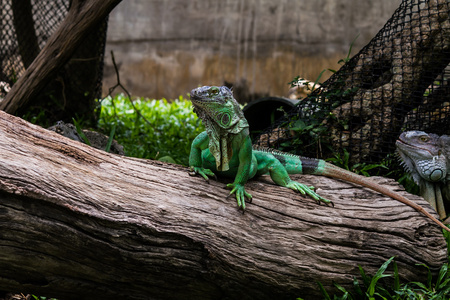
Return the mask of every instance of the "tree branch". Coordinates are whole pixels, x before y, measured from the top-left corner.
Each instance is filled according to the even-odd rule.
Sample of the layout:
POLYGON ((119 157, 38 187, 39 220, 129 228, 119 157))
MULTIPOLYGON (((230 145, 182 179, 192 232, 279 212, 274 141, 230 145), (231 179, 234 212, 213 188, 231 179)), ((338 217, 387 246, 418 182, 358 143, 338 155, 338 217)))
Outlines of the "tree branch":
POLYGON ((66 17, 56 32, 50 38, 45 46, 30 66, 14 85, 3 101, 0 102, 0 110, 13 114, 22 106, 36 97, 39 92, 44 88, 49 81, 64 65, 70 58, 76 49, 90 32, 91 28, 100 23, 121 0, 107 0, 103 1, 87 0, 74 0, 66 17))

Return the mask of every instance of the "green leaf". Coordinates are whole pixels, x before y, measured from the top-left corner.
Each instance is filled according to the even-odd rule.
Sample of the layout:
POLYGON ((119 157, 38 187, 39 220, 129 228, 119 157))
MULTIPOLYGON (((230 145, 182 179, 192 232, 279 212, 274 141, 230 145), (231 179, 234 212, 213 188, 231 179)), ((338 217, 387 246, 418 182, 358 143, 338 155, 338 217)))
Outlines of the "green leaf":
POLYGON ((154 159, 159 152, 159 156, 170 156, 177 162, 183 165, 188 165, 191 142, 196 136, 205 130, 204 126, 192 109, 192 103, 180 97, 172 101, 162 100, 136 99, 132 102, 121 94, 113 97, 108 97, 102 100, 98 128, 103 132, 111 133, 115 123, 116 127, 114 134, 114 139, 123 146, 126 155, 141 158, 154 159))
POLYGON ((115 123, 114 123, 111 129, 110 133, 105 150, 107 152, 111 151, 110 150, 111 145, 113 141, 114 136, 117 124, 115 123))
POLYGON ((367 277, 362 267, 360 265, 358 266, 360 273, 360 274, 363 280, 363 284, 366 286, 368 286, 369 285, 371 280, 369 279, 371 278, 367 277))
POLYGON ((424 284, 420 282, 411 282, 411 284, 417 285, 419 287, 425 290, 426 290, 430 289, 424 284))
POLYGON ((344 293, 347 293, 346 289, 340 285, 336 283, 334 283, 334 286, 340 291, 344 293))
MULTIPOLYGON (((377 296, 382 299, 387 300, 387 299, 391 300, 393 298, 387 298, 382 295, 378 293, 376 293, 373 295, 377 296)), ((371 297, 373 298, 371 299, 379 299, 377 298, 371 297)))
POLYGON ((382 278, 392 276, 390 275, 385 275, 383 274, 386 270, 388 266, 392 261, 395 258, 393 257, 392 257, 382 265, 378 270, 372 279, 368 289, 367 292, 370 297, 372 297, 373 296, 375 292, 375 288, 378 281, 378 280, 382 278))
POLYGON ((290 86, 291 87, 295 87, 300 78, 300 76, 296 76, 292 81, 288 83, 290 86))
POLYGON ((355 276, 353 279, 353 289, 355 290, 356 294, 362 297, 364 294, 362 290, 359 282, 355 276))
POLYGON ((313 88, 312 86, 312 90, 314 90, 316 85, 317 85, 321 77, 326 70, 325 68, 324 70, 322 70, 320 74, 318 76, 314 83, 313 88))
MULTIPOLYGON (((448 265, 446 264, 444 264, 441 268, 439 272, 438 278, 436 284, 437 287, 441 286, 441 282, 447 277, 448 265)), ((440 289, 439 287, 438 289, 440 289)))
POLYGON ((77 132, 82 139, 83 139, 84 143, 90 146, 91 146, 90 142, 87 138, 83 132, 81 127, 78 121, 74 118, 72 118, 73 121, 76 128, 77 132))
POLYGON ((446 278, 448 279, 444 280, 444 282, 437 286, 437 290, 440 290, 445 288, 449 290, 447 291, 450 292, 450 287, 449 282, 450 284, 450 278, 446 278))
POLYGON ((393 272, 394 280, 394 290, 400 290, 400 281, 399 276, 397 263, 394 261, 393 260, 393 264, 394 274, 393 272))
POLYGON ((317 282, 317 283, 322 294, 325 300, 331 300, 331 299, 329 295, 326 291, 323 286, 320 282, 317 282))

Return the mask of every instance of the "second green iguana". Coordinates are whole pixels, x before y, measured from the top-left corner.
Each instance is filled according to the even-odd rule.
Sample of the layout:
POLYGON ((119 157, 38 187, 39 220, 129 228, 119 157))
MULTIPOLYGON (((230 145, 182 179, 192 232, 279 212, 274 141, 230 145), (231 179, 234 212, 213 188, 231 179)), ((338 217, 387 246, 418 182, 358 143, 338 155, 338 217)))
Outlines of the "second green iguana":
POLYGON ((208 176, 220 176, 234 178, 234 182, 227 185, 231 190, 230 195, 235 193, 238 205, 241 209, 245 210, 245 198, 252 199, 251 195, 246 191, 244 186, 248 179, 265 174, 269 174, 274 182, 279 185, 310 196, 314 199, 328 204, 332 202, 318 195, 313 188, 290 179, 289 174, 312 174, 332 177, 365 186, 410 206, 428 217, 444 229, 450 231, 447 227, 420 206, 403 196, 364 177, 338 167, 319 159, 309 158, 293 155, 270 149, 263 149, 252 146, 249 134, 249 126, 239 105, 234 98, 231 90, 224 86, 220 87, 214 86, 202 86, 191 91, 190 97, 194 107, 194 111, 203 122, 207 130, 198 135, 192 143, 189 164, 194 175, 199 174, 208 181, 208 176))

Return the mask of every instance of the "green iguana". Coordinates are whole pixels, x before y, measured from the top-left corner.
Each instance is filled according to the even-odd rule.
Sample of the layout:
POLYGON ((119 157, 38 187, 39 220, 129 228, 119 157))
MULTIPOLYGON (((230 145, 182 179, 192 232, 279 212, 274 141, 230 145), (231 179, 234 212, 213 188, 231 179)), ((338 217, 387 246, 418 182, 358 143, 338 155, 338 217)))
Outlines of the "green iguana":
POLYGON ((406 171, 410 173, 415 183, 419 186, 421 196, 430 203, 442 219, 446 218, 446 213, 444 205, 444 201, 450 202, 450 159, 446 158, 450 155, 446 153, 450 151, 450 137, 445 135, 441 136, 434 134, 428 134, 422 131, 406 131, 401 134, 396 142, 397 152, 406 171))
POLYGON ((365 177, 361 176, 335 166, 322 160, 297 156, 270 149, 263 149, 252 146, 249 134, 249 126, 239 105, 234 98, 231 90, 224 86, 220 87, 214 86, 202 86, 191 91, 190 96, 195 112, 205 125, 206 131, 198 135, 192 143, 189 164, 193 175, 198 174, 208 181, 208 176, 221 176, 234 178, 234 182, 227 185, 231 190, 230 195, 235 194, 238 206, 245 211, 245 198, 252 199, 251 195, 245 191, 244 186, 248 179, 268 173, 276 184, 310 196, 317 201, 332 204, 332 202, 320 196, 310 187, 290 179, 289 174, 312 174, 332 177, 365 186, 410 206, 424 214, 444 229, 450 231, 447 227, 420 206, 403 196, 396 193, 385 187, 373 182, 365 177))

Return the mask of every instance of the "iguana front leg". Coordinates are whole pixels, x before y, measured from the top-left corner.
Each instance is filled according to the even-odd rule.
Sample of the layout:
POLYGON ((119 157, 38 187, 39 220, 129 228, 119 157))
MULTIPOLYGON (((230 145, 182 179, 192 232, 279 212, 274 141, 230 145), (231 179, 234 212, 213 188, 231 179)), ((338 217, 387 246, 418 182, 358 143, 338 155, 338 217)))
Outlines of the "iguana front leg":
POLYGON ((208 176, 213 177, 217 176, 209 169, 203 168, 202 155, 202 151, 208 148, 209 138, 205 131, 197 136, 192 143, 190 155, 189 160, 189 165, 192 173, 188 173, 192 176, 198 174, 202 176, 208 183, 209 181, 208 176))
POLYGON ((238 168, 235 179, 233 183, 227 184, 227 187, 231 189, 230 195, 235 194, 238 205, 244 211, 246 207, 245 202, 246 197, 250 203, 252 199, 252 195, 245 191, 245 187, 244 186, 248 179, 253 176, 256 172, 256 160, 252 152, 252 146, 250 137, 247 135, 241 134, 241 136, 236 136, 234 141, 233 151, 238 151, 238 157, 239 163, 238 168))
POLYGON ((192 143, 189 161, 192 176, 198 174, 202 176, 209 183, 209 177, 216 177, 215 172, 227 177, 236 177, 233 183, 227 184, 227 187, 231 189, 230 195, 235 194, 239 208, 246 209, 245 198, 249 199, 250 202, 253 196, 246 191, 244 186, 248 179, 256 173, 256 168, 253 167, 256 165, 256 159, 253 157, 251 141, 248 135, 242 135, 245 137, 235 136, 233 143, 233 152, 236 152, 236 159, 234 154, 231 163, 232 167, 229 171, 218 172, 215 168, 215 160, 208 150, 209 138, 206 132, 203 132, 196 137, 192 143), (205 165, 211 168, 204 168, 205 165))

